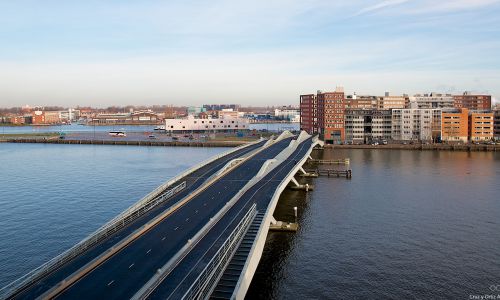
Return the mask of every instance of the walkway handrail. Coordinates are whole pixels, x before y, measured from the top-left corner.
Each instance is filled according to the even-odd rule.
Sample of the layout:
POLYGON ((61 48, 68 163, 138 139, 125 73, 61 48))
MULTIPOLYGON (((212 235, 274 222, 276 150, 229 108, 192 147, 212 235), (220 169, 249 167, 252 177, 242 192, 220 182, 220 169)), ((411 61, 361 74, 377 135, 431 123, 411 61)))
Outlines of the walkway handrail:
POLYGON ((137 202, 72 247, 45 263, 0 289, 0 299, 6 298, 10 295, 30 284, 36 279, 49 273, 93 246, 111 233, 113 233, 124 227, 134 220, 165 200, 169 198, 186 187, 186 180, 165 192, 165 190, 181 179, 187 176, 205 165, 225 156, 261 141, 258 140, 235 148, 230 149, 208 159, 194 166, 161 185, 137 202))
POLYGON ((222 273, 227 264, 231 260, 232 255, 239 245, 256 215, 257 213, 256 204, 254 203, 236 227, 215 254, 191 285, 182 298, 183 299, 204 299, 208 297, 213 287, 217 282, 219 276, 213 276, 222 273))

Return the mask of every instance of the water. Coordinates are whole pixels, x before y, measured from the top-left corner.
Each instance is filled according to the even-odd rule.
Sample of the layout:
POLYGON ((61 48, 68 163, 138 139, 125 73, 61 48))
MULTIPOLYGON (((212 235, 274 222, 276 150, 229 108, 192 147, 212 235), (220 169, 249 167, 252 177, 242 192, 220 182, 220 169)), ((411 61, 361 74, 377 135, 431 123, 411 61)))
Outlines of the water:
POLYGON ((85 145, 19 144, 0 144, 0 257, 0 288, 70 247, 161 184, 199 162, 228 149, 229 148, 198 148, 85 145))
POLYGON ((317 187, 305 197, 305 193, 285 191, 275 214, 277 219, 293 221, 293 206, 299 206, 299 232, 295 234, 270 233, 261 262, 247 295, 249 299, 468 299, 471 295, 500 294, 490 290, 490 285, 500 285, 500 153, 434 152, 375 150, 337 150, 324 153, 324 159, 351 157, 352 180, 322 177, 311 181, 317 187))
MULTIPOLYGON (((500 157, 499 153, 431 152, 391 150, 337 150, 325 153, 325 159, 351 157, 352 180, 323 177, 309 181, 316 186, 313 192, 285 191, 275 214, 276 219, 293 221, 293 206, 298 206, 300 229, 296 234, 271 233, 247 298, 252 299, 443 299, 469 299, 470 295, 490 294, 489 285, 500 285, 500 203, 499 199, 500 157)), ((0 144, 0 287, 68 248, 163 182, 194 164, 225 149, 219 148, 177 148, 153 147, 32 144, 0 144)))
MULTIPOLYGON (((108 132, 112 130, 123 130, 127 132, 152 132, 157 125, 125 125, 103 126, 93 126, 73 124, 69 125, 45 126, 0 126, 0 134, 12 134, 35 133, 60 132, 70 133, 79 132, 108 132)), ((264 129, 269 131, 298 130, 300 126, 299 123, 272 123, 268 124, 250 124, 249 127, 252 130, 260 130, 264 129)))

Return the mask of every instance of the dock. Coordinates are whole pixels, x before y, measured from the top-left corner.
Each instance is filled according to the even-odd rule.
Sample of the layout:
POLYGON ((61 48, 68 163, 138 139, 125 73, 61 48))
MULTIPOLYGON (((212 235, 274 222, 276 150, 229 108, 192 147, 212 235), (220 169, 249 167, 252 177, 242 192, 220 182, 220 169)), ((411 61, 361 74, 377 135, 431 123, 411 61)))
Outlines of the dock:
POLYGON ((324 169, 316 168, 318 169, 306 170, 308 174, 316 174, 316 176, 338 177, 344 177, 348 179, 352 179, 352 170, 350 169, 344 170, 328 169, 324 169))
POLYGON ((350 164, 350 159, 348 158, 345 158, 341 159, 336 159, 328 160, 314 159, 310 160, 310 163, 317 164, 350 164))

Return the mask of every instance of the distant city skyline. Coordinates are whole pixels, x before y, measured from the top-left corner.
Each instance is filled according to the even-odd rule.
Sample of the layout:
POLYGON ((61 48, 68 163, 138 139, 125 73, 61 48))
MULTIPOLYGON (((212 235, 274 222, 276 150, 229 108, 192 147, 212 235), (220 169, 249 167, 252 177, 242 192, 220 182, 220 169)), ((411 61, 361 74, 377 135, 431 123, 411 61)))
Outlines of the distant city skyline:
POLYGON ((189 1, 105 2, 92 0, 81 2, 53 1, 49 2, 27 1, 3 1, 0 5, 0 107, 31 105, 86 106, 103 107, 115 105, 201 105, 207 103, 234 103, 249 106, 286 105, 296 103, 300 94, 313 93, 317 90, 334 91, 336 86, 344 86, 347 93, 382 95, 387 91, 393 94, 410 94, 434 92, 460 94, 465 90, 492 95, 496 104, 500 96, 500 0, 442 0, 438 2, 429 0, 341 1, 211 1, 207 2, 189 1))

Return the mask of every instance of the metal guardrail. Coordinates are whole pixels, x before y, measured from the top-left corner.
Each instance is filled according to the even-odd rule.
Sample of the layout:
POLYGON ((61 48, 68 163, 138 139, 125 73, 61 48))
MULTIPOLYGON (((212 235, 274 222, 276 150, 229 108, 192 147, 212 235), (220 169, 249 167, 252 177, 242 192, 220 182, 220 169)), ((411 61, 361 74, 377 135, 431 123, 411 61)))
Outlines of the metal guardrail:
POLYGON ((65 263, 84 252, 104 239, 111 234, 116 232, 135 220, 154 207, 172 196, 186 187, 185 181, 154 198, 143 199, 144 201, 140 201, 123 212, 101 227, 84 239, 69 249, 57 256, 5 287, 0 292, 0 297, 3 298, 12 292, 23 287, 32 282, 33 279, 38 278, 56 269, 65 263))
POLYGON ((259 140, 226 151, 201 162, 161 185, 123 212, 108 222, 77 244, 52 259, 0 289, 0 299, 6 298, 13 293, 23 288, 31 283, 36 279, 54 270, 95 244, 111 233, 115 232, 163 201, 186 187, 185 181, 164 193, 164 191, 180 179, 185 177, 202 167, 216 160, 232 153, 260 142, 259 140))
POLYGON ((233 254, 236 250, 256 215, 257 213, 255 202, 233 231, 206 266, 192 284, 182 298, 183 299, 204 299, 208 297, 212 289, 217 282, 219 277, 217 274, 221 274, 228 263, 231 259, 233 254))

